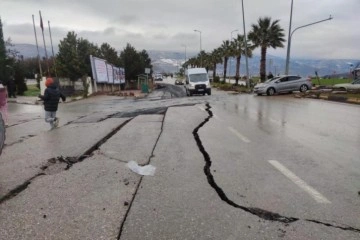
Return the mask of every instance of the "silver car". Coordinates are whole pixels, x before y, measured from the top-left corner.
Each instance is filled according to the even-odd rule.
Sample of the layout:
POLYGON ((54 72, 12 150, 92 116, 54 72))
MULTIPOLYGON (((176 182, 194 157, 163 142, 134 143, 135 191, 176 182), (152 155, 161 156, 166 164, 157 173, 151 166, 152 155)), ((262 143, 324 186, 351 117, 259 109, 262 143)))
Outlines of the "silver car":
POLYGON ((337 88, 341 90, 353 90, 360 89, 360 79, 356 79, 358 80, 355 80, 351 83, 336 84, 332 87, 337 88))
POLYGON ((290 93, 294 91, 298 91, 305 92, 313 87, 312 86, 311 78, 306 78, 298 76, 288 75, 281 75, 283 76, 278 76, 268 80, 263 83, 256 84, 254 88, 254 92, 258 95, 266 94, 271 96, 275 94, 276 93, 290 93))

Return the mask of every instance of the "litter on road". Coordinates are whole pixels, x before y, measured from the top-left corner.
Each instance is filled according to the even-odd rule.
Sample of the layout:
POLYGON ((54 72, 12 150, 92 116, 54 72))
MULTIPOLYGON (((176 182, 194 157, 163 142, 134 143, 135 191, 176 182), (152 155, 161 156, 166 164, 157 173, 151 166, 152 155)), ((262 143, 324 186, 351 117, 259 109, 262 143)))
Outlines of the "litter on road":
POLYGON ((152 166, 153 165, 139 166, 136 161, 131 161, 127 163, 127 166, 134 172, 140 175, 148 175, 153 176, 155 173, 156 167, 152 166))

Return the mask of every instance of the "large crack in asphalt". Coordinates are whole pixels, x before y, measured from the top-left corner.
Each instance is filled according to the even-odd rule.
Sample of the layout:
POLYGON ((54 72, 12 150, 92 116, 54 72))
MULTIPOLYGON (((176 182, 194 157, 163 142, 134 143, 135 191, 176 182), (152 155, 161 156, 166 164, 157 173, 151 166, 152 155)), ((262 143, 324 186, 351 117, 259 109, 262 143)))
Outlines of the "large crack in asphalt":
MULTIPOLYGON (((204 172, 210 185, 216 192, 220 198, 222 200, 231 206, 235 207, 252 214, 257 216, 262 219, 271 221, 275 221, 283 223, 288 224, 301 220, 300 218, 283 216, 277 213, 271 212, 270 211, 258 208, 242 206, 229 199, 223 190, 216 182, 211 172, 211 168, 212 162, 210 157, 208 153, 205 149, 203 145, 198 132, 213 116, 210 104, 206 103, 206 110, 209 116, 202 121, 193 131, 193 135, 199 149, 203 156, 205 161, 204 172)), ((349 226, 342 226, 339 224, 332 224, 316 220, 309 219, 305 219, 305 221, 330 227, 346 231, 350 231, 360 233, 360 229, 349 226)))
POLYGON ((0 199, 0 204, 4 203, 4 202, 9 200, 13 198, 26 189, 30 185, 33 180, 40 176, 45 175, 44 173, 38 173, 38 174, 29 179, 22 184, 13 189, 8 193, 2 197, 0 199))
POLYGON ((254 208, 242 206, 236 203, 228 198, 223 190, 218 185, 215 181, 213 176, 211 172, 211 165, 212 163, 209 155, 205 149, 200 138, 198 133, 199 129, 205 125, 213 116, 211 109, 210 111, 211 106, 207 102, 205 110, 208 112, 209 116, 193 130, 193 134, 198 147, 200 151, 203 155, 205 161, 204 172, 207 178, 208 182, 215 190, 220 198, 227 203, 232 206, 243 210, 259 217, 265 220, 277 221, 284 223, 289 223, 294 222, 298 220, 298 218, 289 217, 281 216, 280 214, 272 212, 258 208, 254 208))
MULTIPOLYGON (((141 176, 139 181, 136 187, 135 191, 129 204, 129 206, 121 223, 117 240, 120 240, 124 227, 126 220, 131 209, 136 196, 141 184, 142 180, 143 180, 143 176, 141 176)), ((156 141, 153 147, 151 154, 148 159, 148 161, 144 164, 146 165, 150 164, 151 160, 154 156, 154 152, 156 148, 161 136, 163 132, 164 123, 166 114, 168 108, 166 108, 166 111, 162 114, 164 115, 162 121, 160 132, 156 141)))
MULTIPOLYGON (((115 113, 116 114, 108 115, 100 120, 103 121, 109 118, 130 118, 111 131, 111 132, 97 142, 81 155, 76 157, 68 156, 62 156, 54 157, 50 159, 43 165, 40 168, 41 171, 37 174, 16 187, 0 198, 0 204, 13 198, 20 193, 25 190, 37 177, 45 175, 52 175, 71 168, 75 164, 82 161, 93 154, 94 151, 98 149, 103 144, 114 135, 129 122, 134 118, 140 115, 153 114, 159 114, 164 115, 169 107, 155 107, 157 108, 141 109, 131 111, 115 113)), ((174 105, 170 107, 187 106, 192 106, 195 104, 186 104, 174 105)), ((70 125, 73 122, 69 122, 64 125, 70 125)), ((159 139, 162 132, 162 127, 160 132, 159 139)), ((155 149, 158 139, 157 140, 153 150, 155 149)), ((79 118, 86 117, 87 116, 83 116, 79 118)))
POLYGON ((82 155, 75 157, 68 157, 60 156, 49 159, 45 164, 40 167, 41 172, 32 177, 8 192, 7 194, 0 198, 0 204, 13 198, 22 192, 26 190, 29 185, 39 176, 50 175, 58 173, 62 171, 70 169, 73 165, 82 161, 88 157, 103 144, 114 135, 129 122, 134 118, 132 118, 125 121, 97 142, 87 150, 82 155))

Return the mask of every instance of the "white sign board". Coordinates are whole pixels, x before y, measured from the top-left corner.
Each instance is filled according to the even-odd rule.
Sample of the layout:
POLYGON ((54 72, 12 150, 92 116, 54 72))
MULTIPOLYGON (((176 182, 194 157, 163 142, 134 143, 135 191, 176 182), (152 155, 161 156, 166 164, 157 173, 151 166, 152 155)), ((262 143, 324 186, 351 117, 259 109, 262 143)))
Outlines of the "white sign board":
POLYGON ((145 68, 145 74, 150 74, 150 68, 145 68))
POLYGON ((119 68, 120 83, 123 84, 125 84, 125 69, 123 68, 119 68))
POLYGON ((124 68, 120 68, 112 66, 111 64, 107 64, 105 60, 96 57, 90 56, 92 70, 93 76, 97 83, 121 84, 125 84, 125 72, 124 68))
POLYGON ((96 77, 96 81, 99 83, 107 83, 108 81, 108 75, 107 68, 105 60, 104 60, 97 58, 94 57, 93 59, 94 61, 94 65, 96 77))
POLYGON ((106 64, 107 68, 108 79, 108 83, 112 84, 114 80, 113 69, 112 65, 110 64, 106 64))
POLYGON ((114 84, 120 84, 120 83, 119 68, 115 67, 113 67, 114 80, 114 84))

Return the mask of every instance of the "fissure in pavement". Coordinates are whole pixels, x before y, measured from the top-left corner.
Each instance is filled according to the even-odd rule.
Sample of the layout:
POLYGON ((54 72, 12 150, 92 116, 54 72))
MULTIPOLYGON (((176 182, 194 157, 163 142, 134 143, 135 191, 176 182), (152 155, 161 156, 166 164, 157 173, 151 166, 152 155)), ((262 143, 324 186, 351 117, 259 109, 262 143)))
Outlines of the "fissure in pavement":
POLYGON ((0 199, 0 204, 4 203, 4 202, 9 200, 16 196, 23 191, 31 184, 32 180, 40 176, 45 175, 44 173, 39 173, 30 179, 26 181, 22 184, 18 186, 14 189, 12 190, 1 198, 0 199))
POLYGON ((49 159, 47 163, 40 167, 41 172, 29 179, 12 190, 1 198, 0 199, 0 204, 13 198, 20 193, 27 189, 33 180, 40 176, 53 174, 61 172, 61 171, 70 169, 73 165, 84 160, 86 158, 92 155, 92 153, 96 150, 116 133, 129 122, 133 119, 129 119, 120 125, 95 144, 91 147, 83 154, 77 157, 65 157, 61 156, 49 159), (65 167, 59 166, 54 165, 60 165, 65 164, 65 167))
MULTIPOLYGON (((274 221, 289 224, 301 219, 294 217, 289 217, 283 216, 277 213, 272 212, 262 209, 243 206, 240 205, 228 198, 222 188, 219 187, 214 178, 211 172, 211 163, 212 165, 211 159, 209 155, 205 149, 200 138, 199 133, 199 129, 203 127, 213 116, 211 109, 210 103, 206 103, 206 110, 209 116, 202 121, 193 131, 193 135, 199 149, 203 156, 205 161, 204 172, 210 185, 217 193, 221 200, 222 200, 231 206, 241 209, 247 212, 257 216, 265 220, 274 221)), ((305 221, 343 230, 347 231, 351 231, 355 232, 360 233, 360 229, 349 226, 340 226, 337 224, 331 224, 316 220, 306 219, 305 221)))
MULTIPOLYGON (((131 200, 129 204, 129 206, 121 223, 119 231, 118 238, 116 239, 120 240, 124 227, 127 217, 131 209, 133 203, 138 191, 140 186, 143 179, 143 176, 141 176, 139 181, 136 187, 136 189, 131 200)), ((164 113, 164 117, 163 117, 160 131, 159 135, 154 145, 151 153, 147 162, 146 161, 146 165, 150 164, 151 160, 154 156, 154 152, 161 136, 163 132, 163 129, 165 118, 166 113, 168 108, 166 108, 166 110, 164 113)))

